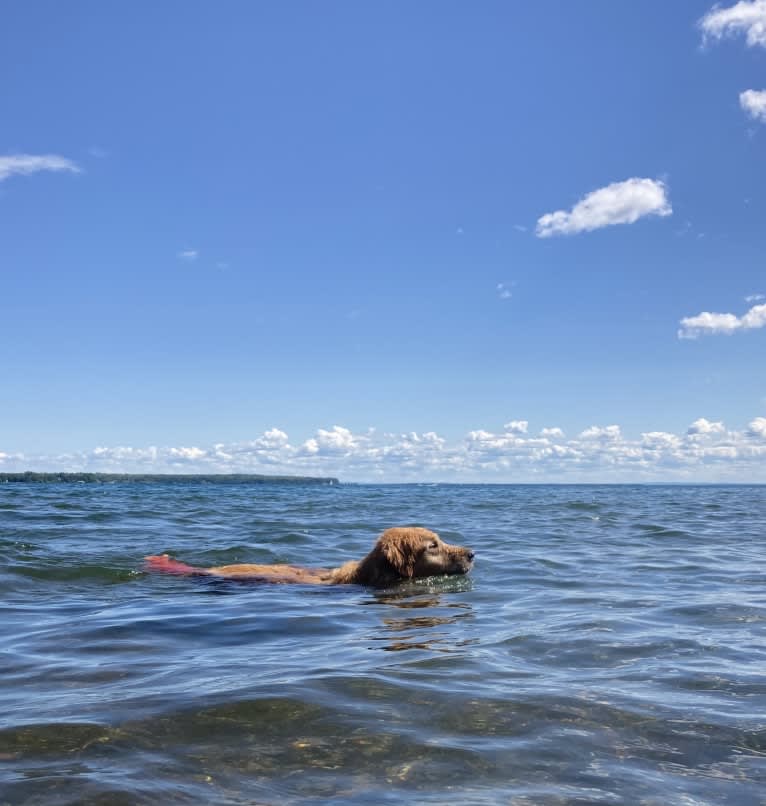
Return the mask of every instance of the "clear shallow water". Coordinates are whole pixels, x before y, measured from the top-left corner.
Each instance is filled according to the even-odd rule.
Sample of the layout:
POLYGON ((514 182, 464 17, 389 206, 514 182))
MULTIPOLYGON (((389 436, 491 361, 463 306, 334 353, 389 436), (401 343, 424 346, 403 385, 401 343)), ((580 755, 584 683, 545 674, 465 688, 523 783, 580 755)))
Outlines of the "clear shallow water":
POLYGON ((766 789, 766 487, 456 486, 229 486, 206 484, 0 485, 0 804, 312 803, 607 804, 763 804, 766 789), (364 555, 383 527, 419 523, 477 551, 477 564, 470 577, 431 579, 380 591, 351 586, 323 588, 214 582, 141 573, 141 557, 164 551, 203 566, 243 561, 331 565, 364 555))

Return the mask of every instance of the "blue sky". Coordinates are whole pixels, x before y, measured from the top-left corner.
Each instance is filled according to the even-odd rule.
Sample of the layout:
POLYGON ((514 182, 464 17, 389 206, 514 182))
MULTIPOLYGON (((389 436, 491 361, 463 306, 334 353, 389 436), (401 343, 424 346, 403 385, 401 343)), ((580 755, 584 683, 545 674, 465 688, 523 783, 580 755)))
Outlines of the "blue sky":
POLYGON ((0 469, 331 472, 347 480, 561 481, 701 480, 766 481, 766 227, 766 1, 718 5, 697 1, 622 3, 327 2, 9 3, 0 32, 3 125, 0 129, 0 273, 4 338, 0 342, 0 469))

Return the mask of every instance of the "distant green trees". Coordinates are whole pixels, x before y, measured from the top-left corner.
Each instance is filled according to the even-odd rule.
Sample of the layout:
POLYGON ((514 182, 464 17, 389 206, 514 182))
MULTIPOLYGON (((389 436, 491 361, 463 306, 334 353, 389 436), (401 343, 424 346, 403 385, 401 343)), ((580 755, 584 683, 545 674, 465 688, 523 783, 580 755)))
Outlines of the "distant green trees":
POLYGON ((19 473, 0 473, 0 483, 76 483, 149 482, 180 483, 197 482, 219 484, 266 484, 270 483, 291 484, 321 484, 330 485, 339 483, 338 478, 307 476, 291 476, 248 474, 122 474, 85 472, 81 473, 35 472, 28 471, 19 473))

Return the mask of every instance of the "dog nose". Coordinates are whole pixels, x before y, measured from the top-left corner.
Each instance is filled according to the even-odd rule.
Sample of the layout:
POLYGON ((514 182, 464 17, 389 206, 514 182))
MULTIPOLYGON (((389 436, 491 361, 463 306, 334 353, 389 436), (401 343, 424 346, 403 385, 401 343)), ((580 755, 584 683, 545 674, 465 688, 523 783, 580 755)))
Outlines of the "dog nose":
POLYGON ((475 552, 473 550, 469 549, 467 551, 467 558, 472 562, 475 556, 475 552))

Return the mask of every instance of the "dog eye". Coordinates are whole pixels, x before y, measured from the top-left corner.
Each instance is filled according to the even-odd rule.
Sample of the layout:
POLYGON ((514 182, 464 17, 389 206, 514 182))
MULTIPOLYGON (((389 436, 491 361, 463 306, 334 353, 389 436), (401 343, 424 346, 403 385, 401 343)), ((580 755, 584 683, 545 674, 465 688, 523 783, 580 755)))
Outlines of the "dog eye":
POLYGON ((440 547, 439 546, 438 542, 433 541, 435 542, 430 543, 427 548, 429 550, 436 550, 440 547))

